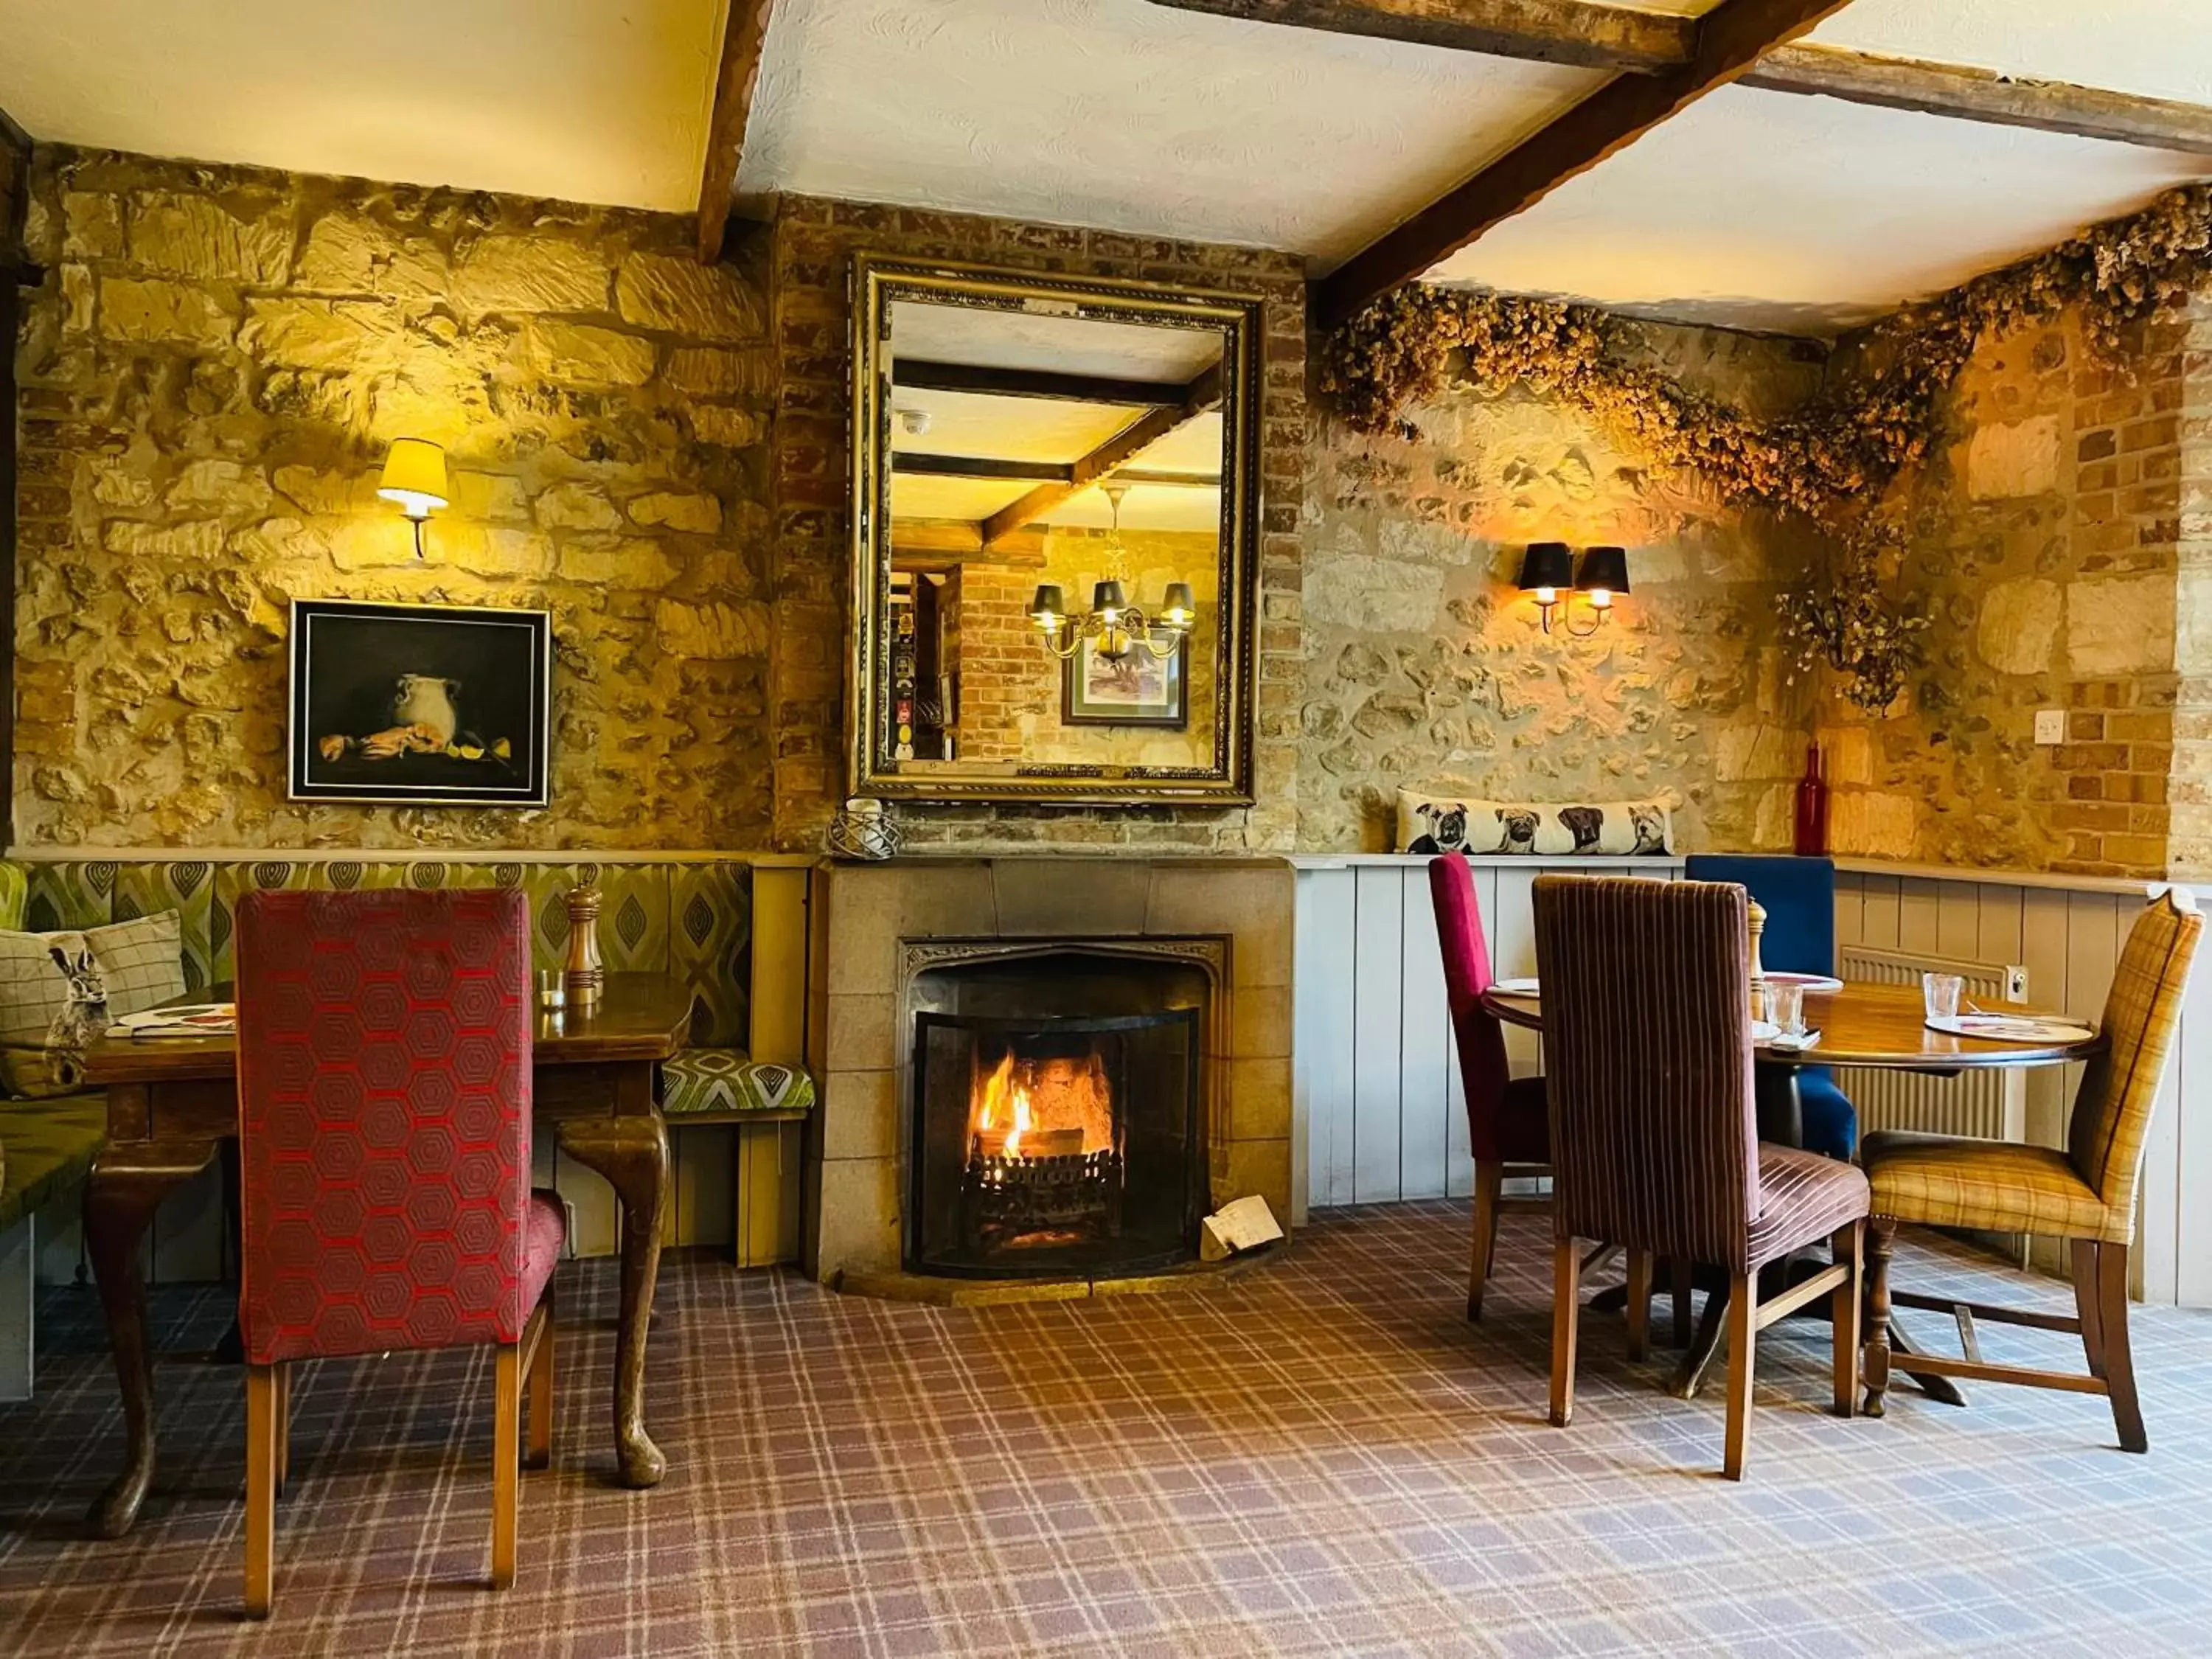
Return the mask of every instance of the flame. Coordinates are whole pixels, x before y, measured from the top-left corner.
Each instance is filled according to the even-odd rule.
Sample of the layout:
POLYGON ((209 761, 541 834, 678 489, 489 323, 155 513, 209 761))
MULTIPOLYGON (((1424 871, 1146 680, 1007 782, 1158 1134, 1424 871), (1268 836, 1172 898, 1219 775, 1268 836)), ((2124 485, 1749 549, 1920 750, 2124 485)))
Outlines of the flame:
POLYGON ((978 1127, 985 1132, 998 1129, 1002 1110, 1012 1125, 1004 1144, 1003 1156, 1018 1157, 1020 1136, 1031 1127, 1031 1101, 1026 1082, 1014 1080, 1015 1060, 1010 1048, 984 1085, 978 1127))

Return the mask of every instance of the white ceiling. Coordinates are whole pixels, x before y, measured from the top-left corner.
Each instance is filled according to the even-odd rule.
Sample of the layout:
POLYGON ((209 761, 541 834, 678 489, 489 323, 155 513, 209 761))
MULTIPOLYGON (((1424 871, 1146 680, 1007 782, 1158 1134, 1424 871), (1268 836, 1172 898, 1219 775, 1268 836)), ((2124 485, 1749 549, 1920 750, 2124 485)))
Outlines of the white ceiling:
POLYGON ((891 343, 896 358, 1156 381, 1189 380, 1221 358, 1224 337, 1221 331, 901 301, 890 306, 891 343))
POLYGON ((0 105, 35 138, 222 162, 675 210, 695 210, 719 34, 719 0, 0 0, 0 105))

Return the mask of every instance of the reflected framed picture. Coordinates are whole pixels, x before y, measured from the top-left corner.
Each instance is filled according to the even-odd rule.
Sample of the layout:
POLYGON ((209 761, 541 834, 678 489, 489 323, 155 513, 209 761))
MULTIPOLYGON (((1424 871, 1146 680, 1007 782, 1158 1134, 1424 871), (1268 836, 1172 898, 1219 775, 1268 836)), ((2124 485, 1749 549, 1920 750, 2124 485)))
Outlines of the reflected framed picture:
POLYGON ((544 806, 549 802, 550 635, 548 611, 295 599, 291 608, 288 791, 289 799, 387 805, 544 806))
POLYGON ((1064 665, 1062 722, 1072 726, 1133 726, 1185 729, 1188 723, 1188 636, 1179 637, 1174 650, 1158 657, 1134 647, 1115 659, 1098 652, 1097 639, 1086 636, 1077 652, 1064 665))

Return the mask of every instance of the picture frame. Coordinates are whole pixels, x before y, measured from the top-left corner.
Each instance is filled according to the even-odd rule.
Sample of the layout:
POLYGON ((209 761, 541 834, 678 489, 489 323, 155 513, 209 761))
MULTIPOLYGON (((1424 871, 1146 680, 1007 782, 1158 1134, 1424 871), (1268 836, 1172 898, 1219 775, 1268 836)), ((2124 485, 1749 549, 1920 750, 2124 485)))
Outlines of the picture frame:
POLYGON ((550 617, 544 611, 298 599, 291 605, 288 736, 289 799, 396 805, 544 807, 550 802, 550 617))
POLYGON ((1086 636, 1063 665, 1061 720, 1069 726, 1129 726, 1182 730, 1188 726, 1188 635, 1179 636, 1175 650, 1158 658, 1134 646, 1117 665, 1097 654, 1096 639, 1086 636))

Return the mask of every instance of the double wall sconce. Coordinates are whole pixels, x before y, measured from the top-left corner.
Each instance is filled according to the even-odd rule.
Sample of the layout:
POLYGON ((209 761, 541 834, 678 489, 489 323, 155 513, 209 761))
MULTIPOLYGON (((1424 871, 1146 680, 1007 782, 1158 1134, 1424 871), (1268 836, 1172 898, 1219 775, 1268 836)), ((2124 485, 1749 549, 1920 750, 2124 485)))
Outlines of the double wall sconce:
POLYGON ((1518 583, 1521 591, 1531 594, 1540 608, 1543 632, 1552 633, 1553 609, 1566 606, 1565 629, 1573 637, 1589 637, 1610 620, 1615 596, 1631 592, 1624 547, 1596 545, 1584 550, 1577 568, 1571 548, 1561 542, 1530 543, 1524 553, 1518 583), (1591 615, 1587 626, 1576 627, 1567 595, 1583 593, 1591 615))
POLYGON ((414 438, 395 438, 388 450, 377 495, 398 504, 412 526, 417 559, 424 557, 423 527, 432 511, 448 506, 448 487, 444 449, 434 442, 414 438))

